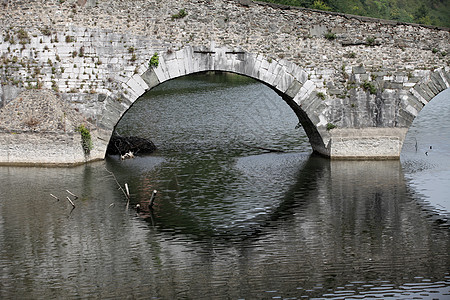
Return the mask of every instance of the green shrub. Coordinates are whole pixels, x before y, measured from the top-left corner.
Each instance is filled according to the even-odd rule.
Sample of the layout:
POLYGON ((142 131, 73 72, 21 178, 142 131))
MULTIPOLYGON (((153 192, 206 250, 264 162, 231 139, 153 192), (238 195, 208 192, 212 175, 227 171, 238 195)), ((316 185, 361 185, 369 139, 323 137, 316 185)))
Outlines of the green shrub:
POLYGON ((375 44, 375 38, 373 37, 367 37, 366 41, 367 45, 372 46, 376 45, 375 44))
POLYGON ((325 100, 326 98, 325 94, 322 92, 318 92, 317 95, 320 99, 325 100))
POLYGON ((65 40, 68 44, 69 43, 74 41, 74 38, 72 36, 68 35, 66 37, 65 35, 65 40))
POLYGON ((50 36, 51 34, 51 30, 47 27, 42 27, 44 28, 40 28, 41 33, 46 36, 50 36))
POLYGON ((28 33, 23 29, 19 29, 17 32, 18 38, 22 40, 27 39, 29 38, 28 33))
POLYGON ((327 4, 320 0, 315 0, 313 3, 312 8, 315 9, 319 10, 330 11, 331 9, 331 7, 327 5, 327 4))
POLYGON ((157 68, 159 64, 159 58, 158 53, 155 52, 153 56, 151 58, 149 63, 149 67, 157 68))
POLYGON ((82 145, 84 153, 87 155, 88 155, 93 148, 92 140, 90 132, 83 124, 82 124, 75 129, 77 130, 75 131, 80 132, 82 145))
POLYGON ((324 33, 324 37, 328 40, 334 40, 336 39, 336 35, 334 33, 328 32, 325 34, 324 33))
POLYGON ((337 127, 337 126, 331 123, 327 123, 326 128, 327 131, 331 130, 337 127))
POLYGON ((365 81, 361 86, 365 91, 369 91, 371 95, 372 94, 376 94, 377 93, 377 89, 376 88, 372 83, 365 81))
POLYGON ((183 18, 187 16, 187 13, 185 9, 180 9, 178 13, 173 15, 172 16, 172 20, 175 19, 179 19, 183 18))

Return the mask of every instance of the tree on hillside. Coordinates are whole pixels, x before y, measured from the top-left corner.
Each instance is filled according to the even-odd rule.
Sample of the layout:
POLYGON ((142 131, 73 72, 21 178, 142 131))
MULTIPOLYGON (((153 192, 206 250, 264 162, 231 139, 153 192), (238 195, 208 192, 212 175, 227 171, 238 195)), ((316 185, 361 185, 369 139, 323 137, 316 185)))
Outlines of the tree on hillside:
POLYGON ((312 8, 315 9, 329 11, 331 10, 331 7, 327 5, 327 4, 320 0, 317 0, 313 2, 312 8))
POLYGON ((414 21, 418 23, 425 24, 432 24, 431 19, 429 15, 429 9, 424 5, 426 4, 423 4, 415 11, 414 16, 414 21))

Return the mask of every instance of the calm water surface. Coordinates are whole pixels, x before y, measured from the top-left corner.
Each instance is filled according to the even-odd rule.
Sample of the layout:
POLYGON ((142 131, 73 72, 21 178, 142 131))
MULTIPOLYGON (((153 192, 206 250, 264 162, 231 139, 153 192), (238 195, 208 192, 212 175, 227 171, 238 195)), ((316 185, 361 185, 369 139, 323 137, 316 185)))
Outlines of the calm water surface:
POLYGON ((302 129, 295 129, 297 122, 295 115, 279 96, 263 85, 245 78, 221 74, 192 76, 161 85, 136 102, 117 127, 120 134, 133 134, 150 138, 160 149, 154 154, 124 161, 113 156, 104 161, 74 168, 28 168, 0 167, 0 299, 98 298, 105 299, 282 299, 321 298, 450 299, 450 231, 448 222, 450 183, 450 93, 437 96, 420 114, 409 134, 400 161, 365 162, 331 161, 312 155, 308 141, 302 129), (126 201, 106 169, 113 172, 121 184, 128 183, 132 194, 130 208, 126 210, 126 201), (139 203, 145 208, 153 189, 159 190, 153 212, 145 209, 138 214, 133 207, 139 203), (67 200, 66 188, 78 195, 73 211, 67 200), (283 153, 270 153, 257 147, 283 150, 283 153), (49 193, 59 196, 60 202, 53 199, 49 193))

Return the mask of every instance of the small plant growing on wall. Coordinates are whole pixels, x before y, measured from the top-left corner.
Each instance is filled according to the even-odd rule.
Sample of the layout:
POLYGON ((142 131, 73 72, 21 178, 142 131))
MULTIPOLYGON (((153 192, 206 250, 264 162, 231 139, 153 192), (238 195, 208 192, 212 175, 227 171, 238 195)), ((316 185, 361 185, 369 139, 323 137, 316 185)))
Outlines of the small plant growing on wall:
POLYGON ((23 29, 19 29, 17 32, 18 38, 21 40, 29 39, 28 33, 23 29))
POLYGON ((81 141, 84 153, 89 156, 91 149, 92 151, 93 147, 91 135, 89 129, 88 129, 83 125, 85 124, 82 124, 76 128, 76 131, 80 133, 81 137, 81 141))
POLYGON ((159 64, 159 58, 158 53, 155 52, 153 56, 151 58, 149 63, 149 67, 157 68, 159 64))
POLYGON ((72 36, 68 35, 65 37, 65 40, 67 43, 74 42, 74 38, 72 36))
POLYGON ((325 100, 326 98, 325 94, 322 92, 318 92, 317 95, 320 99, 325 100))
POLYGON ((172 20, 175 19, 179 19, 183 18, 187 16, 187 13, 185 9, 180 9, 178 13, 173 15, 172 16, 172 20))
POLYGON ((337 126, 331 123, 327 123, 326 128, 327 131, 331 130, 337 127, 337 126))
POLYGON ((367 81, 364 81, 364 82, 361 86, 365 91, 369 91, 370 94, 376 94, 377 92, 377 90, 375 86, 371 83, 367 81))
POLYGON ((44 28, 40 28, 41 33, 46 36, 50 36, 51 34, 51 30, 47 27, 42 27, 44 28))
POLYGON ((376 45, 375 44, 375 38, 373 37, 368 37, 366 40, 367 45, 372 46, 376 45))
POLYGON ((325 34, 324 35, 324 36, 326 39, 332 41, 330 40, 334 40, 336 39, 336 35, 334 33, 328 32, 325 34))

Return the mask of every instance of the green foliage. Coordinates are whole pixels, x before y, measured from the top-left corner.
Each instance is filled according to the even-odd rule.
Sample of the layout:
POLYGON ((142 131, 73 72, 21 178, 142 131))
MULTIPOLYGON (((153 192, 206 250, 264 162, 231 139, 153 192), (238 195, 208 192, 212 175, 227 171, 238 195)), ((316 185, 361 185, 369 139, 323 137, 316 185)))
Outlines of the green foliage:
POLYGON ((327 131, 331 130, 337 127, 337 126, 331 123, 327 123, 326 128, 327 131))
POLYGON ((67 35, 66 37, 65 35, 65 40, 68 44, 69 43, 74 41, 74 38, 71 36, 67 35))
POLYGON ((422 4, 414 13, 414 21, 418 23, 427 24, 431 24, 431 22, 429 14, 429 10, 425 4, 422 4))
POLYGON ((367 45, 372 46, 376 45, 375 44, 375 38, 373 37, 367 37, 366 40, 367 45))
POLYGON ((159 58, 158 53, 155 52, 153 56, 151 58, 149 63, 149 67, 157 68, 159 64, 159 58))
POLYGON ((44 28, 40 28, 41 33, 46 36, 50 36, 51 35, 51 31, 50 28, 46 27, 42 27, 44 28))
POLYGON ((369 91, 370 94, 375 94, 377 93, 377 89, 376 88, 373 84, 367 81, 365 81, 361 86, 365 91, 369 91))
POLYGON ((328 40, 332 40, 336 39, 336 35, 334 33, 328 32, 325 34, 324 33, 324 37, 328 40))
POLYGON ((171 16, 173 21, 173 19, 179 19, 183 18, 187 16, 187 13, 185 9, 180 9, 178 13, 171 16))
POLYGON ((17 32, 18 38, 22 40, 24 39, 28 39, 29 37, 27 32, 23 29, 19 29, 17 32))
POLYGON ((326 98, 325 94, 322 92, 318 92, 317 95, 320 99, 325 100, 326 98))
POLYGON ((93 148, 92 140, 90 132, 84 125, 85 124, 82 124, 75 129, 77 130, 75 131, 80 132, 82 144, 83 149, 85 154, 88 155, 93 148))
POLYGON ((385 19, 395 20, 400 22, 417 23, 447 27, 450 27, 450 6, 447 0, 259 0, 261 1, 301 7, 313 8, 321 10, 328 10, 345 13, 385 19))
POLYGON ((331 7, 327 5, 327 4, 320 0, 315 0, 317 1, 314 1, 311 8, 319 10, 330 11, 331 9, 331 7))
POLYGON ((27 32, 23 29, 20 29, 17 31, 17 35, 19 39, 19 43, 23 45, 26 44, 28 44, 30 41, 30 39, 27 32))

